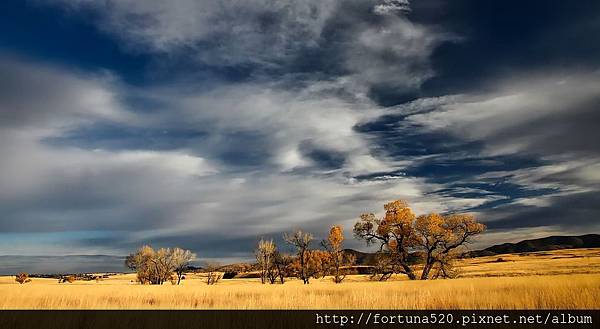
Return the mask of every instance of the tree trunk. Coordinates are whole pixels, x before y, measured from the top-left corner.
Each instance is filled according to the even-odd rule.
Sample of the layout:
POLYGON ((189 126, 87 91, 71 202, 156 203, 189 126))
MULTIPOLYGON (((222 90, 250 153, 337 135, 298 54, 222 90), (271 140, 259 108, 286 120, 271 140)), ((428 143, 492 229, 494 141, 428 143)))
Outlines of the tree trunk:
POLYGON ((401 265, 406 274, 410 280, 415 280, 417 279, 415 274, 414 273, 412 269, 407 263, 403 261, 402 263, 401 261, 401 265))
POLYGON ((421 280, 427 280, 429 276, 429 274, 433 265, 433 263, 432 262, 428 260, 425 265, 423 269, 423 271, 421 275, 421 280))

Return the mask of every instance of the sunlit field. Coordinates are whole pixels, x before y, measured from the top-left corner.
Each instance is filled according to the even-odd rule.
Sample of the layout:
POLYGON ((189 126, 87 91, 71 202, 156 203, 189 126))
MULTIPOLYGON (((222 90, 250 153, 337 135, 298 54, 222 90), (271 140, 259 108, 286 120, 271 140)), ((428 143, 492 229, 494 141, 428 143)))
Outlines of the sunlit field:
POLYGON ((483 257, 460 261, 461 276, 456 279, 425 281, 409 281, 398 275, 385 282, 370 281, 368 276, 358 275, 348 276, 342 284, 334 284, 330 278, 312 279, 310 285, 303 285, 300 280, 291 279, 283 285, 262 285, 258 279, 239 279, 221 280, 217 285, 207 286, 200 275, 189 274, 179 287, 168 283, 161 286, 140 285, 135 283, 133 274, 116 275, 101 281, 79 281, 59 284, 56 279, 36 279, 24 285, 17 284, 12 277, 0 277, 0 308, 5 309, 240 309, 347 309, 355 308, 398 309, 600 309, 600 249, 569 250, 483 257))

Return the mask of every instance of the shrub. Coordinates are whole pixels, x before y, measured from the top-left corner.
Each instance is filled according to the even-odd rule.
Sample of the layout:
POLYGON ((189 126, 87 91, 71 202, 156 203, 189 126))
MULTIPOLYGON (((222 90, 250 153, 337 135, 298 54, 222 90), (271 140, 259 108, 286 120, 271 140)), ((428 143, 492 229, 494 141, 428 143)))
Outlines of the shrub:
POLYGON ((72 282, 76 281, 76 277, 72 275, 67 275, 69 276, 62 276, 61 279, 60 277, 58 282, 61 283, 74 283, 72 282))
POLYGON ((231 271, 227 271, 226 273, 225 271, 222 278, 225 279, 232 279, 239 273, 231 271))
POLYGON ((31 279, 29 277, 28 273, 24 272, 21 272, 16 275, 15 280, 17 282, 20 284, 22 284, 26 283, 31 282, 31 279))

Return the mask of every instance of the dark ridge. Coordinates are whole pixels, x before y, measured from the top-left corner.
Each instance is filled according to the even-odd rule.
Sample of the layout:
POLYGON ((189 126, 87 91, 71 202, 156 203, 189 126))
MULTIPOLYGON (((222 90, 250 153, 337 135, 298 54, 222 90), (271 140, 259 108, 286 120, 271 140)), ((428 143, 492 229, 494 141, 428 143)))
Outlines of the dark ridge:
POLYGON ((527 240, 524 240, 517 243, 506 243, 492 246, 482 250, 473 251, 466 253, 465 257, 474 257, 491 256, 501 254, 545 251, 565 249, 588 248, 596 248, 600 247, 600 234, 585 234, 587 235, 575 236, 551 236, 543 238, 527 240))

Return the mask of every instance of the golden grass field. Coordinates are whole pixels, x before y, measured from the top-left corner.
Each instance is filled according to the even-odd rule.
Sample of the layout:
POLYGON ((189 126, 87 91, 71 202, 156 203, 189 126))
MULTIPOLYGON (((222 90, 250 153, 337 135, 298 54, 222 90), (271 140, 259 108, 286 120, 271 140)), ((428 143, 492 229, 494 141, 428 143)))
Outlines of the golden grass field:
POLYGON ((365 309, 600 309, 600 249, 576 249, 533 253, 527 255, 517 254, 477 258, 459 261, 461 276, 456 279, 425 281, 407 281, 400 275, 386 282, 369 281, 367 276, 358 275, 350 276, 341 284, 334 284, 330 278, 312 279, 310 285, 303 285, 301 281, 292 279, 283 285, 261 285, 258 279, 240 279, 222 280, 217 285, 207 286, 200 276, 190 275, 178 286, 171 285, 153 286, 134 284, 134 274, 117 275, 99 282, 91 281, 58 284, 56 279, 36 279, 24 285, 17 284, 12 277, 0 277, 0 309, 354 309, 358 308, 365 309), (503 257, 504 262, 494 262, 499 257, 503 257))

